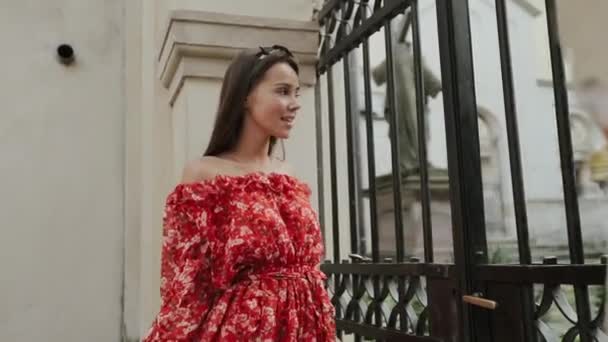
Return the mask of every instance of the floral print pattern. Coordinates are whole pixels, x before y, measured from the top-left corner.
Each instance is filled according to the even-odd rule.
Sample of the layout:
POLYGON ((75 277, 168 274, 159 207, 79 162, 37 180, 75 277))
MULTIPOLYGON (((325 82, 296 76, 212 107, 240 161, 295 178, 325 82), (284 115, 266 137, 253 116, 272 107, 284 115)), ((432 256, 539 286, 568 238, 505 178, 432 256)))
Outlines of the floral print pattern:
POLYGON ((310 204, 310 188, 295 178, 282 174, 251 173, 243 176, 218 176, 213 179, 195 183, 180 184, 168 195, 163 223, 163 237, 161 271, 161 308, 144 342, 172 341, 335 341, 334 309, 324 288, 325 275, 318 268, 324 253, 317 216, 310 204))

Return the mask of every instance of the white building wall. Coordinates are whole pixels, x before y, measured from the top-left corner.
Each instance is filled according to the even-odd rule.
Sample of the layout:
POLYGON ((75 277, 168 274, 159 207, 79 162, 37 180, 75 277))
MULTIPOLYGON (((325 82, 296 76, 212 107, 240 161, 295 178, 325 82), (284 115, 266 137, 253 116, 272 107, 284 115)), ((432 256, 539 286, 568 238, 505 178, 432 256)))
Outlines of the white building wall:
POLYGON ((0 341, 118 341, 120 337, 123 253, 124 111, 125 105, 124 64, 124 1, 87 2, 63 0, 50 2, 28 1, 5 2, 0 13, 0 39, 3 43, 0 92, 2 111, 0 118, 0 187, 2 195, 0 199, 0 268, 2 272, 0 289, 0 341), (68 67, 57 62, 55 48, 62 43, 72 44, 76 54, 76 61, 68 67))

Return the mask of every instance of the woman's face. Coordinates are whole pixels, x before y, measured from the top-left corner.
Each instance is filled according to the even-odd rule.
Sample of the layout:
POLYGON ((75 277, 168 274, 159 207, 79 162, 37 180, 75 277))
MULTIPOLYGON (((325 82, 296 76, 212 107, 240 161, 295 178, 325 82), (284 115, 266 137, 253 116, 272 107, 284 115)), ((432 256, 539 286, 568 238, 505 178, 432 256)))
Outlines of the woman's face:
POLYGON ((266 134, 278 138, 285 139, 289 137, 290 131, 293 127, 296 115, 300 107, 298 102, 299 92, 299 79, 297 73, 286 63, 277 63, 268 69, 262 78, 252 90, 247 98, 246 105, 247 110, 250 120, 266 134))

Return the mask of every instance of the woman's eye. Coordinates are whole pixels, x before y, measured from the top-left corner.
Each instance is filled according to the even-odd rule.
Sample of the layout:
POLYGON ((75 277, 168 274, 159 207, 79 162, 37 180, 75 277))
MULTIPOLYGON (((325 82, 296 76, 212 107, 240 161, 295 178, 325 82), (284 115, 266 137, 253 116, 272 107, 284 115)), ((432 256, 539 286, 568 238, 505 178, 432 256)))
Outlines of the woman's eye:
POLYGON ((285 88, 281 88, 280 90, 279 88, 279 94, 283 95, 287 95, 289 94, 289 90, 285 88))

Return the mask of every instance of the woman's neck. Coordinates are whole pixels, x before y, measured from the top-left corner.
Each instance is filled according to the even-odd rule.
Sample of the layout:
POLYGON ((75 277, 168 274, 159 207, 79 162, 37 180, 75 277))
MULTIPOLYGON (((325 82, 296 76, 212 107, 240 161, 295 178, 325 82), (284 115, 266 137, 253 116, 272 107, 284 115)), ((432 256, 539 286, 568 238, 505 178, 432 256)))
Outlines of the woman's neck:
POLYGON ((224 156, 229 159, 238 163, 251 166, 251 167, 263 169, 269 166, 271 159, 268 153, 270 142, 270 137, 266 136, 257 136, 243 134, 241 138, 235 147, 235 148, 227 152, 224 156))
POLYGON ((222 157, 226 158, 237 163, 255 166, 266 166, 270 161, 270 157, 267 152, 268 151, 258 150, 252 151, 248 149, 235 149, 231 151, 226 153, 222 157))
POLYGON ((248 116, 246 115, 240 137, 233 149, 223 154, 224 157, 240 164, 248 169, 261 170, 265 170, 271 168, 272 160, 269 154, 269 150, 271 137, 262 129, 248 116))

